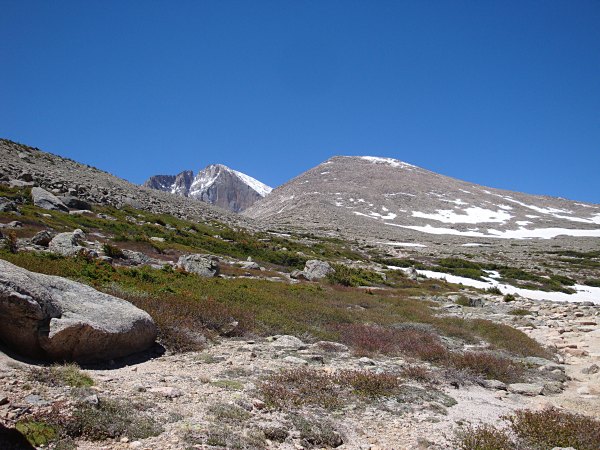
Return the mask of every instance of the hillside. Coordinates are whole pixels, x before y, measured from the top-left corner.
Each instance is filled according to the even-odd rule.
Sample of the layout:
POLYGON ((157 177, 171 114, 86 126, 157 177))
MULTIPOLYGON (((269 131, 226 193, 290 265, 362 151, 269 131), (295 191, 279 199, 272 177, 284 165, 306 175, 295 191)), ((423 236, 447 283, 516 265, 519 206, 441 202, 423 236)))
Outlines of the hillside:
POLYGON ((588 237, 600 237, 600 205, 543 196, 537 196, 484 187, 448 177, 390 158, 368 157, 340 157, 332 158, 281 186, 245 212, 246 216, 272 223, 310 228, 338 230, 359 236, 378 238, 409 236, 426 241, 433 235, 454 236, 488 242, 497 239, 549 239, 559 236, 588 237))
POLYGON ((30 186, 34 184, 48 189, 59 195, 69 195, 96 204, 110 205, 119 208, 127 205, 157 213, 165 213, 184 218, 193 218, 197 220, 217 220, 239 226, 248 227, 251 223, 239 216, 205 203, 138 186, 101 170, 78 162, 4 139, 0 139, 0 171, 5 181, 13 180, 12 186, 30 186))

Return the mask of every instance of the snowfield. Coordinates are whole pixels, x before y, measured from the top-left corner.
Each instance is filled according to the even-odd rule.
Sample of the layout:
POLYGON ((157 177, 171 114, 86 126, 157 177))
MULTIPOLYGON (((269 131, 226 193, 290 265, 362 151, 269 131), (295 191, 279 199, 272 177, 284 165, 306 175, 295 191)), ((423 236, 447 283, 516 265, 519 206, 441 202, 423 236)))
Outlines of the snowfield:
MULTIPOLYGON (((535 300, 543 300, 573 302, 578 302, 589 301, 594 303, 600 305, 600 288, 581 285, 576 285, 572 286, 577 292, 573 294, 568 294, 560 292, 550 292, 524 289, 505 284, 500 283, 490 276, 485 282, 444 273, 427 270, 417 270, 418 274, 428 278, 444 280, 451 283, 463 285, 481 289, 486 289, 494 286, 499 288, 503 294, 512 294, 535 300)), ((401 270, 405 272, 411 269, 389 266, 387 267, 393 270, 401 270)))
POLYGON ((442 235, 450 235, 470 237, 479 237, 503 239, 531 239, 535 238, 544 239, 551 239, 558 236, 589 237, 600 237, 600 229, 589 230, 585 230, 558 228, 547 228, 529 229, 521 228, 514 230, 508 230, 502 231, 489 228, 487 233, 483 233, 478 231, 463 231, 447 228, 434 227, 430 225, 422 226, 414 226, 394 224, 386 222, 387 225, 395 226, 431 234, 442 235))
POLYGON ((457 224, 458 223, 474 224, 481 223, 504 223, 512 218, 512 215, 503 210, 494 211, 478 207, 470 207, 458 212, 454 210, 437 210, 437 213, 426 213, 415 211, 413 211, 412 216, 447 223, 457 224))

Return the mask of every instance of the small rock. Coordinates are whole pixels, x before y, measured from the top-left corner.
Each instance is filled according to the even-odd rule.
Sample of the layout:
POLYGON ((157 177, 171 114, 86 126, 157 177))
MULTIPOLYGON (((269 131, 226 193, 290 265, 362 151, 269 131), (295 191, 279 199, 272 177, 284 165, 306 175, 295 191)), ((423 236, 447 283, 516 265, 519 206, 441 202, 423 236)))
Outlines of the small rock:
POLYGON ((260 266, 256 262, 248 261, 244 261, 246 262, 241 262, 241 267, 248 270, 260 270, 260 266))
POLYGON ((592 375, 597 373, 600 372, 600 368, 597 364, 593 364, 589 366, 582 369, 581 372, 582 373, 588 375, 592 375))
POLYGON ((564 387, 562 383, 558 381, 551 381, 553 382, 549 382, 545 383, 542 391, 542 395, 551 395, 560 394, 564 389, 564 387))
POLYGON ((348 346, 340 343, 329 341, 319 341, 313 345, 320 350, 327 352, 345 352, 349 351, 348 346))
POLYGON ((161 387, 151 388, 148 392, 159 394, 167 398, 171 398, 171 399, 183 396, 183 392, 179 389, 178 388, 165 386, 166 387, 161 387))
POLYGON ((286 356, 283 360, 284 362, 297 365, 306 365, 309 363, 305 360, 294 356, 286 356))
POLYGON ((359 364, 364 365, 375 366, 376 364, 377 363, 373 360, 367 357, 362 357, 358 360, 359 364))
POLYGON ((308 346, 301 341, 301 340, 294 336, 288 335, 282 335, 278 336, 274 336, 274 340, 271 345, 276 348, 295 349, 295 350, 304 349, 308 346))
POLYGON ((527 396, 534 396, 541 395, 543 390, 544 386, 536 384, 526 383, 514 383, 507 386, 508 391, 512 393, 527 396))
POLYGON ((584 350, 575 348, 567 348, 563 350, 567 353, 572 356, 577 357, 583 357, 588 355, 588 352, 584 350))
POLYGON ((483 380, 481 384, 482 384, 482 386, 488 389, 499 390, 507 390, 507 385, 504 383, 498 380, 483 380))
POLYGON ((48 247, 49 244, 53 237, 53 236, 50 232, 46 230, 42 230, 34 235, 31 239, 31 241, 33 244, 45 247, 48 247))
POLYGON ((294 279, 302 279, 306 280, 308 279, 306 276, 305 272, 297 269, 295 270, 294 270, 290 273, 290 277, 294 279))

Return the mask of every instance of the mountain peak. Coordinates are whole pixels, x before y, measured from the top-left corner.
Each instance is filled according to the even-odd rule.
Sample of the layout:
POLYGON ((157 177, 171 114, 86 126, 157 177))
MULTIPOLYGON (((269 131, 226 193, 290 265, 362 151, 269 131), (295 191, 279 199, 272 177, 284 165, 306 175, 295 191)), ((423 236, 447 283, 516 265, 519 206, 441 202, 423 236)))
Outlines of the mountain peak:
POLYGON ((184 171, 176 176, 168 175, 158 175, 150 177, 144 184, 144 186, 207 202, 231 211, 240 212, 271 192, 272 188, 250 176, 222 164, 210 164, 194 176, 191 170, 184 171))
POLYGON ((600 237, 600 206, 556 198, 531 195, 481 186, 432 172, 392 158, 368 156, 336 156, 298 176, 281 186, 264 200, 243 212, 247 217, 283 224, 299 223, 315 229, 343 229, 352 237, 370 238, 379 240, 406 239, 407 234, 416 239, 428 240, 436 235, 466 239, 549 239, 559 236, 600 237))

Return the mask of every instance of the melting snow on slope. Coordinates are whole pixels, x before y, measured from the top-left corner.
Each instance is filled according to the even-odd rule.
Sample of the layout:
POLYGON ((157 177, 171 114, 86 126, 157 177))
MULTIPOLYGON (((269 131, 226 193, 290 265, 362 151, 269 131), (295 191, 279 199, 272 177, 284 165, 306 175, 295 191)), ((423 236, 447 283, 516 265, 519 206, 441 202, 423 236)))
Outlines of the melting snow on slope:
MULTIPOLYGON (((550 292, 518 288, 511 285, 502 284, 492 278, 486 278, 487 281, 480 281, 448 274, 426 270, 417 270, 418 273, 429 278, 445 280, 451 283, 460 284, 481 289, 486 289, 490 287, 495 286, 501 290, 503 294, 516 294, 529 299, 574 302, 590 301, 596 304, 600 304, 600 288, 581 285, 576 285, 572 286, 577 292, 573 294, 568 294, 560 292, 550 292)), ((392 266, 388 266, 390 269, 407 271, 408 269, 392 266)))
POLYGON ((369 214, 365 214, 357 211, 353 211, 354 214, 371 218, 380 218, 383 220, 392 220, 396 218, 397 214, 390 212, 388 214, 384 215, 374 212, 369 212, 369 214))
POLYGON ((378 157, 368 156, 361 156, 360 159, 366 160, 372 163, 377 164, 385 164, 389 165, 393 167, 404 168, 417 168, 414 165, 398 160, 391 158, 378 157))
POLYGON ((512 215, 502 210, 495 211, 477 207, 471 207, 460 211, 465 214, 460 214, 453 210, 437 210, 437 213, 425 213, 416 211, 412 213, 413 217, 418 217, 448 223, 468 223, 472 224, 489 222, 498 223, 503 223, 512 218, 512 215))
POLYGON ((410 229, 431 234, 442 235, 451 235, 471 237, 480 237, 506 239, 529 239, 533 238, 550 239, 561 235, 579 237, 600 237, 600 229, 590 230, 582 230, 558 228, 552 228, 528 229, 522 228, 515 230, 507 230, 503 231, 491 229, 488 229, 488 234, 476 231, 462 231, 446 228, 432 227, 431 225, 421 226, 412 226, 387 223, 389 225, 410 229))
POLYGON ((375 242, 376 244, 380 244, 387 245, 395 247, 413 247, 426 248, 427 246, 423 244, 416 243, 402 242, 375 242))

